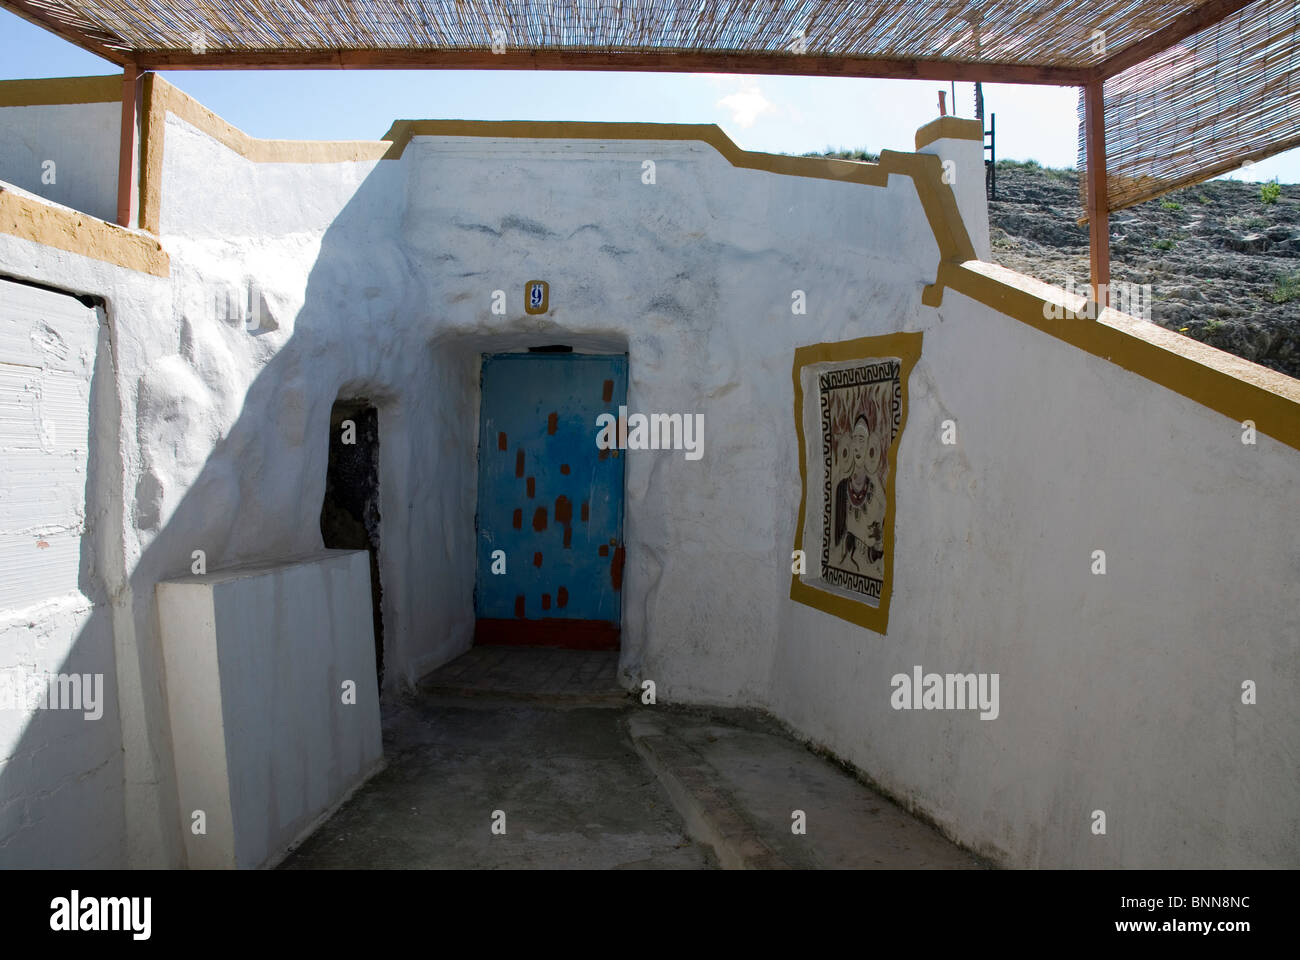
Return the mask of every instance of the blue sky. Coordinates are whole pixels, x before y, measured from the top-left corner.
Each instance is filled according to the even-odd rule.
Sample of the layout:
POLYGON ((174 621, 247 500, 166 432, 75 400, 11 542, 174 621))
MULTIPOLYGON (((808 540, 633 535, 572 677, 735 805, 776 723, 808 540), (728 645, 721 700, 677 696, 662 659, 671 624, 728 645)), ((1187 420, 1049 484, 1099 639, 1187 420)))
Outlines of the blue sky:
MULTIPOLYGON (((938 82, 687 74, 491 71, 180 71, 163 73, 168 80, 253 137, 287 139, 378 139, 396 119, 511 119, 715 123, 745 149, 795 153, 832 148, 913 150, 915 129, 938 114, 937 92, 950 86, 938 82)), ((985 85, 986 110, 997 113, 999 157, 1036 160, 1052 167, 1075 165, 1077 91, 1073 88, 985 85)), ((119 72, 116 66, 0 9, 0 79, 93 75, 119 72)), ((1300 150, 1293 150, 1231 175, 1234 179, 1300 182, 1300 150)), ((957 84, 957 113, 973 116, 973 85, 957 84)))

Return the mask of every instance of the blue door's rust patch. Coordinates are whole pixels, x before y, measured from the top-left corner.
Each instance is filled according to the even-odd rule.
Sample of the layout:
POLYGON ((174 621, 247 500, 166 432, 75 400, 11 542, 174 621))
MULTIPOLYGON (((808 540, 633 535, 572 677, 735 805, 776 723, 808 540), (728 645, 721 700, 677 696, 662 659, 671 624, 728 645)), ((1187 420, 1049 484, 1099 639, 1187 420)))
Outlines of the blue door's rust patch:
POLYGON ((480 637, 510 634, 519 643, 530 626, 560 628, 577 638, 618 630, 621 609, 624 458, 601 456, 595 444, 597 415, 616 411, 627 395, 627 357, 573 354, 497 354, 483 360, 478 499, 478 545, 476 605, 480 637), (506 574, 492 574, 492 553, 498 549, 506 552, 506 574))

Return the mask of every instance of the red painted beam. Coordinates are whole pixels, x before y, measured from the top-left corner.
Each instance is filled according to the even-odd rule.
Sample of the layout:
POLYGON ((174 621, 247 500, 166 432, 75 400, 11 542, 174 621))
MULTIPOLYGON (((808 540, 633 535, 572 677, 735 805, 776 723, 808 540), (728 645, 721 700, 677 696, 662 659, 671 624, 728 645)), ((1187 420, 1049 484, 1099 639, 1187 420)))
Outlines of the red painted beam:
POLYGON ((1107 187, 1104 111, 1104 81, 1098 81, 1085 87, 1085 126, 1087 193, 1087 211, 1089 220, 1091 291, 1091 299, 1102 307, 1108 305, 1110 280, 1109 219, 1107 187))
POLYGON ((783 53, 728 54, 701 52, 510 50, 498 55, 486 50, 407 50, 225 51, 210 48, 200 55, 186 49, 134 51, 137 63, 151 69, 470 69, 740 73, 744 74, 791 75, 1064 85, 1080 85, 1092 79, 1092 68, 1063 66, 942 60, 820 56, 783 53))
POLYGON ((141 87, 141 74, 133 64, 127 64, 124 69, 118 173, 117 224, 127 227, 133 226, 138 206, 138 180, 136 162, 138 142, 137 109, 141 87))

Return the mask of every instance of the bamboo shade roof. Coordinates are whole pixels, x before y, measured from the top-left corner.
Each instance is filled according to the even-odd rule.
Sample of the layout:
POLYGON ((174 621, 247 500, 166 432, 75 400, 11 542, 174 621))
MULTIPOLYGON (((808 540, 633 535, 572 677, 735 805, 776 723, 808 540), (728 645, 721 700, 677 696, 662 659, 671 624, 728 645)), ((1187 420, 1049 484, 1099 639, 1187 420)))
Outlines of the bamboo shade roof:
MULTIPOLYGON (((1300 4, 1295 0, 1260 0, 1174 46, 1104 81, 1108 206, 1115 211, 1240 167, 1245 160, 1257 160, 1300 144, 1300 4)), ((1086 152, 1080 124, 1079 163, 1083 166, 1086 152)))
POLYGON ((0 5, 128 69, 357 68, 564 69, 678 71, 906 78, 1093 86, 1104 83, 1108 208, 1114 211, 1300 143, 1300 0, 782 0, 0 0, 0 5))
POLYGON ((942 0, 618 0, 3 0, 3 6, 68 30, 125 59, 152 66, 249 61, 249 54, 278 55, 286 61, 304 55, 370 52, 490 53, 495 41, 508 52, 707 54, 721 62, 728 55, 772 55, 985 64, 1056 69, 1075 76, 1102 64, 1109 53, 1129 48, 1208 4, 1203 0, 991 0, 979 4, 942 0), (1105 48, 1095 44, 1095 30, 1105 30, 1105 48), (195 34, 202 34, 204 51, 194 52, 195 34))

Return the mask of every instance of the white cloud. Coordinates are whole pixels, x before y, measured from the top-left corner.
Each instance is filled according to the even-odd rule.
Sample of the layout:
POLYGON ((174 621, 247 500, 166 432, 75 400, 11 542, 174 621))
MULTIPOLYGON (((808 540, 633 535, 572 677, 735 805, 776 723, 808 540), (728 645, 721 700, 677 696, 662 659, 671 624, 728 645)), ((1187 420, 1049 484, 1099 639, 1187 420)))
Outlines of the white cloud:
POLYGON ((762 114, 776 111, 774 105, 765 96, 757 84, 753 84, 719 99, 715 105, 731 112, 733 124, 743 129, 751 128, 762 114))

